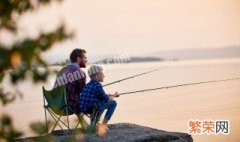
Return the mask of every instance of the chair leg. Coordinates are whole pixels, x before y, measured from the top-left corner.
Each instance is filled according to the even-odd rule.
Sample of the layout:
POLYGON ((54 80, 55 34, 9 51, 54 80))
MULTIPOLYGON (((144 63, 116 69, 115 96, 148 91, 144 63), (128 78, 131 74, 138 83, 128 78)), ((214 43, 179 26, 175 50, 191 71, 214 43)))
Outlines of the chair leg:
POLYGON ((63 127, 59 124, 59 122, 63 122, 62 123, 63 124, 67 127, 67 126, 64 122, 61 121, 61 117, 63 116, 58 117, 54 115, 51 111, 48 110, 49 113, 52 117, 56 123, 55 124, 52 130, 51 129, 51 133, 52 133, 57 125, 59 126, 66 135, 68 135, 68 133, 64 131, 63 127))
POLYGON ((61 116, 56 120, 53 116, 53 118, 55 121, 56 122, 51 132, 54 130, 57 125, 59 125, 59 127, 63 130, 64 130, 61 125, 58 124, 58 123, 61 118, 61 116))
POLYGON ((90 124, 87 129, 87 132, 92 133, 96 132, 96 126, 98 122, 100 119, 100 112, 99 111, 95 109, 93 113, 90 117, 90 124))
MULTIPOLYGON (((57 116, 52 112, 49 111, 49 114, 51 114, 51 116, 56 118, 57 120, 58 118, 58 116, 57 116)), ((60 124, 63 124, 67 129, 68 127, 66 123, 65 125, 65 121, 64 123, 61 119, 58 121, 62 123, 60 124)))
POLYGON ((46 108, 44 108, 45 114, 45 119, 47 131, 47 134, 49 134, 48 126, 47 117, 46 108))
POLYGON ((88 124, 84 118, 84 114, 83 113, 79 113, 81 114, 77 115, 80 125, 81 125, 82 129, 86 130, 88 126, 88 124))
POLYGON ((94 112, 93 118, 91 118, 91 124, 94 128, 98 122, 100 118, 99 113, 100 112, 96 110, 95 114, 94 112))
POLYGON ((67 125, 68 129, 70 129, 69 124, 69 120, 68 111, 68 107, 65 107, 64 110, 66 110, 67 114, 67 125))

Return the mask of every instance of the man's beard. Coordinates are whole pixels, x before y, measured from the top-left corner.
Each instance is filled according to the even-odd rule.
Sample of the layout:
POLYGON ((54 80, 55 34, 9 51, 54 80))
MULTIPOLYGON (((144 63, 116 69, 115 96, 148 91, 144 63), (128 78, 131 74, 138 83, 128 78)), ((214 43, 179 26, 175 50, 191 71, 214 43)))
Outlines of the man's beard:
POLYGON ((82 68, 85 68, 86 66, 86 64, 85 63, 81 63, 78 65, 82 68))

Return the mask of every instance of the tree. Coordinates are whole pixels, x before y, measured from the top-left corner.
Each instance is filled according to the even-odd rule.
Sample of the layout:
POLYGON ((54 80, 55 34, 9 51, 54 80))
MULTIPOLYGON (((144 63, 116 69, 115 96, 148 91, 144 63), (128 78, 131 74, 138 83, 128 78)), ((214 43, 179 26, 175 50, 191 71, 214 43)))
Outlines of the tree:
MULTIPOLYGON (((0 100, 2 105, 6 105, 10 102, 13 102, 19 93, 16 89, 13 93, 6 92, 2 83, 4 77, 9 73, 13 88, 20 81, 26 79, 26 75, 29 74, 31 75, 31 80, 36 83, 37 82, 46 80, 50 72, 47 66, 47 62, 42 59, 41 54, 51 48, 54 44, 65 40, 73 36, 72 34, 66 32, 64 24, 61 24, 56 30, 49 33, 39 33, 38 37, 34 39, 30 37, 14 43, 9 46, 3 44, 0 38, 0 100), (40 66, 44 68, 43 70, 39 70, 36 66, 40 66)), ((0 32, 17 33, 18 31, 18 25, 17 25, 19 17, 25 13, 31 11, 33 11, 43 6, 48 4, 54 0, 0 0, 0 32)), ((20 136, 22 134, 15 130, 12 125, 12 119, 5 114, 0 120, 0 140, 11 141, 16 137, 20 136)), ((55 0, 60 2, 62 0, 55 0)))

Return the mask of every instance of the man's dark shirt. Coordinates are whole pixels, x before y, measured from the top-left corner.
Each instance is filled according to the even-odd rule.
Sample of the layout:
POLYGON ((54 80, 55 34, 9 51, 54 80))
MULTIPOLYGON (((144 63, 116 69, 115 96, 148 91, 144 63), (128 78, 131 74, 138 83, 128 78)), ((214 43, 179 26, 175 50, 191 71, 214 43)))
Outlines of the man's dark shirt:
POLYGON ((75 113, 79 113, 78 104, 79 100, 79 96, 82 91, 83 88, 86 84, 86 75, 77 63, 71 63, 60 70, 58 73, 54 87, 55 88, 59 86, 65 85, 67 96, 67 102, 70 107, 75 113))

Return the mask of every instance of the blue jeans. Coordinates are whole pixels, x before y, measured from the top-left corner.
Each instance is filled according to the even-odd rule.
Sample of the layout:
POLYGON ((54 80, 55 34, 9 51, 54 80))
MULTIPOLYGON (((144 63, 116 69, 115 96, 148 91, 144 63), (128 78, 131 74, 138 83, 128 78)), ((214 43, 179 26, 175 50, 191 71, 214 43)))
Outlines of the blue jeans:
POLYGON ((115 100, 110 100, 106 103, 104 103, 100 106, 99 107, 100 112, 99 113, 100 118, 102 114, 105 109, 107 109, 107 111, 105 115, 104 119, 110 120, 112 115, 113 115, 114 112, 117 105, 117 104, 115 100))

